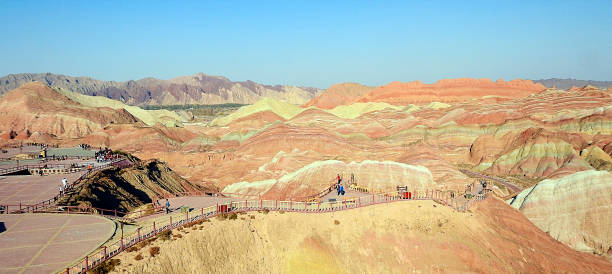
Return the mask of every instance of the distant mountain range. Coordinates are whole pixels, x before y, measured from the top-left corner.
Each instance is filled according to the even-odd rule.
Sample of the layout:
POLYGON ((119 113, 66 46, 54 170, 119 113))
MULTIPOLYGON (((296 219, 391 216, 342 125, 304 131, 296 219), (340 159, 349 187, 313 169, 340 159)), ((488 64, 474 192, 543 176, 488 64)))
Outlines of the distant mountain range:
POLYGON ((322 89, 285 85, 264 85, 251 81, 233 82, 226 78, 218 76, 212 76, 201 73, 190 76, 183 76, 168 80, 161 80, 153 78, 145 78, 137 81, 132 80, 124 82, 103 81, 85 77, 74 77, 49 73, 32 74, 28 73, 12 74, 0 78, 0 95, 17 88, 26 83, 37 81, 53 87, 57 87, 92 96, 102 96, 132 105, 163 105, 186 104, 215 104, 230 103, 251 104, 264 97, 268 97, 294 104, 302 104, 307 102, 323 90, 322 89))
POLYGON ((587 80, 565 79, 552 78, 548 79, 532 80, 536 83, 540 83, 549 88, 554 87, 565 90, 571 88, 572 86, 577 87, 582 87, 588 85, 597 87, 601 89, 605 89, 612 86, 612 81, 599 81, 587 80))
MULTIPOLYGON (((267 97, 293 104, 305 104, 325 90, 316 88, 285 85, 265 85, 251 81, 233 82, 226 78, 219 76, 213 76, 200 73, 189 76, 181 76, 173 79, 163 80, 152 78, 147 78, 122 82, 99 80, 87 77, 75 77, 49 73, 22 73, 20 74, 11 74, 0 78, 0 95, 17 88, 26 83, 37 81, 53 87, 57 87, 87 95, 96 96, 102 96, 131 105, 170 105, 193 104, 219 104, 228 103, 251 104, 256 102, 262 98, 267 97)), ((604 89, 612 86, 612 81, 600 81, 552 78, 548 79, 533 80, 534 83, 539 83, 547 87, 555 87, 559 89, 568 89, 573 86, 580 87, 589 85, 604 89)))

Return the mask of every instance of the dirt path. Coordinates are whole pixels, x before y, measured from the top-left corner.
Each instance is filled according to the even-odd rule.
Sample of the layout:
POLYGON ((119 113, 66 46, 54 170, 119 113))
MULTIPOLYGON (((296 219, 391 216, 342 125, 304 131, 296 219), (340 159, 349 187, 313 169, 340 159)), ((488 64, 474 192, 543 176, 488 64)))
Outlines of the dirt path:
POLYGON ((463 169, 460 169, 461 172, 471 177, 478 177, 494 181, 503 185, 514 193, 519 192, 522 190, 520 187, 504 179, 497 177, 479 173, 463 169))

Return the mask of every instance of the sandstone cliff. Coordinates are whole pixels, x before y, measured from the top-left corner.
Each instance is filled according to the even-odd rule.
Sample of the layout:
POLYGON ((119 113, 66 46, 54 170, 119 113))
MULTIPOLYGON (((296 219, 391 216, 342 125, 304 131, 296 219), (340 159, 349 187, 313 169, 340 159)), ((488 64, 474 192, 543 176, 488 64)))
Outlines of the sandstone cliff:
POLYGON ((605 171, 598 171, 590 170, 575 173, 558 179, 550 179, 542 181, 536 185, 523 191, 514 199, 509 201, 511 205, 519 210, 538 227, 549 234, 554 238, 577 250, 612 256, 612 206, 612 173, 605 171))

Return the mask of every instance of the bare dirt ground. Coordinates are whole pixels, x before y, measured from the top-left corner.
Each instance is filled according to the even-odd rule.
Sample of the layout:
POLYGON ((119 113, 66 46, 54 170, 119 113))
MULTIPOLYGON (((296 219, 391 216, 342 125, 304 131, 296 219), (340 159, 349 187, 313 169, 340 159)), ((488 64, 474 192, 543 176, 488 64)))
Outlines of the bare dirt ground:
POLYGON ((612 264, 600 258, 572 250, 540 231, 517 211, 510 209, 497 199, 487 199, 471 212, 460 213, 431 201, 410 201, 377 205, 359 209, 319 214, 281 212, 239 214, 236 220, 221 220, 217 219, 177 231, 173 231, 174 239, 164 241, 159 239, 137 251, 125 252, 116 257, 121 262, 114 271, 132 273, 370 273, 441 272, 455 273, 464 272, 515 273, 587 272, 600 273, 612 271, 612 264), (154 246, 160 248, 159 254, 151 257, 151 250, 154 246))

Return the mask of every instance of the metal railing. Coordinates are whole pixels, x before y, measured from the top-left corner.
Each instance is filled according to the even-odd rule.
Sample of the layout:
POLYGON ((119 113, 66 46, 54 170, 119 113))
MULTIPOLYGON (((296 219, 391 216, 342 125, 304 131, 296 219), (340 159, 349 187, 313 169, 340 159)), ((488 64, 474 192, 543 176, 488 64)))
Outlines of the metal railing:
POLYGON ((86 256, 76 264, 65 269, 65 273, 83 273, 92 269, 123 251, 145 240, 155 237, 161 233, 170 230, 223 214, 231 213, 268 210, 273 211, 301 212, 306 213, 321 213, 352 209, 373 205, 400 201, 421 200, 433 200, 453 208, 459 211, 465 211, 478 202, 484 200, 488 197, 488 193, 475 195, 474 198, 462 203, 455 201, 445 192, 433 190, 416 191, 410 200, 402 193, 394 192, 378 194, 373 194, 361 197, 349 198, 334 202, 311 202, 267 200, 248 200, 227 202, 186 212, 183 218, 173 220, 173 216, 169 216, 168 220, 155 221, 149 226, 138 228, 136 232, 111 244, 103 246, 100 250, 86 256))
MULTIPOLYGON (((48 199, 35 204, 28 204, 30 205, 22 204, 4 205, 0 205, 5 207, 3 211, 0 207, 0 213, 8 214, 11 213, 16 214, 25 213, 44 212, 50 207, 54 206, 54 203, 61 198, 64 194, 58 194, 48 199), (10 207, 19 208, 18 210, 10 211, 10 207)), ((72 190, 72 189, 79 181, 83 179, 88 175, 94 172, 115 166, 116 164, 128 160, 120 157, 102 165, 95 166, 87 170, 87 167, 80 170, 80 171, 88 170, 72 183, 68 184, 64 192, 72 190)), ((55 212, 52 209, 51 212, 55 212)))

